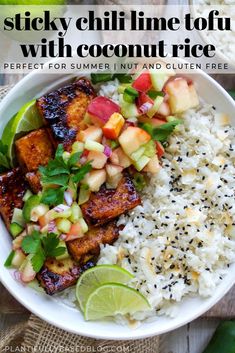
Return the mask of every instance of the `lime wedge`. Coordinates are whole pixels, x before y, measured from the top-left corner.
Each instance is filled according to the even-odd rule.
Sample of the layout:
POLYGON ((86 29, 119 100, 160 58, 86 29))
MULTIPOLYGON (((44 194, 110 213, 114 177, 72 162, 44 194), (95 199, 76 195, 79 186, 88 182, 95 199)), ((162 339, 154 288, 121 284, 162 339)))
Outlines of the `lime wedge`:
POLYGON ((86 303, 85 308, 84 314, 86 320, 95 320, 100 319, 104 317, 110 317, 114 316, 118 314, 124 315, 129 314, 133 314, 140 311, 145 311, 151 309, 150 305, 145 297, 140 293, 134 289, 119 283, 110 283, 99 286, 95 291, 93 291, 90 295, 86 303))
POLYGON ((40 128, 44 124, 36 106, 36 100, 32 100, 24 105, 15 116, 12 117, 5 127, 2 136, 2 143, 8 146, 8 156, 12 162, 14 156, 14 141, 24 133, 40 128))
POLYGON ((130 273, 124 269, 116 265, 98 265, 84 272, 79 279, 77 283, 76 290, 76 296, 82 310, 84 310, 85 304, 90 294, 97 288, 101 285, 105 283, 116 282, 125 284, 129 282, 134 276, 130 273))

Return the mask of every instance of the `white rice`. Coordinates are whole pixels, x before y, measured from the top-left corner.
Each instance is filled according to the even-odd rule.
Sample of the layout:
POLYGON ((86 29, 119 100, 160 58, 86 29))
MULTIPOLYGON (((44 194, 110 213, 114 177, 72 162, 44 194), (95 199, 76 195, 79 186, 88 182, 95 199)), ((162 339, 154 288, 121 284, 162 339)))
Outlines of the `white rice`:
MULTIPOLYGON (((182 116, 184 120, 184 124, 178 127, 169 140, 169 145, 162 160, 162 168, 156 176, 149 176, 149 182, 142 194, 142 205, 137 207, 128 214, 120 217, 118 225, 124 225, 124 229, 120 233, 119 239, 112 245, 102 246, 98 264, 118 264, 136 276, 131 285, 147 297, 152 307, 151 311, 133 315, 133 319, 140 320, 146 319, 150 320, 159 315, 175 316, 177 312, 177 305, 185 296, 192 295, 207 297, 212 295, 216 287, 226 274, 230 263, 235 262, 235 205, 234 200, 235 178, 235 147, 234 128, 230 127, 226 116, 219 114, 210 106, 204 103, 198 109, 190 110, 182 116)), ((117 82, 114 81, 101 86, 100 95, 106 95, 117 101, 117 82)), ((76 305, 74 288, 65 291, 59 295, 59 299, 72 306, 76 305)))
POLYGON ((230 263, 235 261, 235 226, 231 225, 235 222, 235 206, 234 202, 235 172, 234 164, 235 158, 234 129, 227 127, 218 127, 218 121, 222 118, 209 106, 204 104, 200 109, 188 111, 184 116, 184 125, 179 128, 170 139, 163 162, 162 168, 158 174, 150 178, 149 183, 142 193, 142 206, 137 207, 127 215, 120 217, 119 224, 125 226, 115 244, 111 246, 102 246, 99 264, 109 263, 120 265, 136 275, 132 285, 147 297, 153 308, 152 312, 134 316, 138 319, 155 315, 157 310, 161 314, 173 315, 169 309, 172 304, 175 312, 175 303, 180 301, 186 295, 197 294, 203 297, 212 295, 217 285, 223 278, 230 263))

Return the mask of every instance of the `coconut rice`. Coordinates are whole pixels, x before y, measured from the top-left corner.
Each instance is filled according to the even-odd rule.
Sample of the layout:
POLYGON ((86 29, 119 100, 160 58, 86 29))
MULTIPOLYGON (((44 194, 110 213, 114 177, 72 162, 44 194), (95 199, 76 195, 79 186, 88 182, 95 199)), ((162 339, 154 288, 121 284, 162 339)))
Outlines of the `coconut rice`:
MULTIPOLYGON (((124 226, 117 241, 112 245, 102 246, 98 264, 118 264, 135 275, 131 285, 146 296, 152 307, 151 311, 136 314, 131 318, 138 320, 151 319, 159 315, 175 316, 178 304, 186 296, 191 295, 205 297, 211 296, 217 286, 226 274, 230 263, 235 262, 235 205, 234 200, 235 178, 235 149, 234 128, 230 127, 228 117, 222 114, 217 113, 213 107, 203 103, 198 109, 190 110, 182 116, 184 124, 178 126, 170 137, 168 146, 162 161, 162 167, 157 175, 149 177, 148 185, 144 189, 141 196, 142 204, 127 214, 120 217, 118 224, 124 226)), ((100 86, 100 94, 108 96, 117 101, 117 80, 100 86)), ((76 301, 74 287, 54 296, 72 306, 76 301)))

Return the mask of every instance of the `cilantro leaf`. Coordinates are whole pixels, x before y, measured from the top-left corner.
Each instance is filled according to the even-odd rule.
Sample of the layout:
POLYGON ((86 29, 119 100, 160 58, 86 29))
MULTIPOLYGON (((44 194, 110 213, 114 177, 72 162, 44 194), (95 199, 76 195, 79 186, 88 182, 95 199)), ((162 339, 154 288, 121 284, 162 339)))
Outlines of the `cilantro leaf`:
POLYGON ((174 119, 176 120, 173 120, 164 124, 154 127, 151 124, 147 123, 141 124, 141 128, 148 132, 151 135, 152 139, 161 142, 165 142, 173 131, 177 125, 181 124, 183 122, 179 119, 174 119))
POLYGON ((76 183, 80 182, 84 177, 87 173, 91 171, 92 167, 90 163, 87 163, 83 165, 72 178, 72 181, 76 183))
POLYGON ((49 176, 51 177, 45 176, 45 175, 41 177, 41 180, 44 185, 47 184, 55 184, 61 186, 67 186, 69 179, 69 175, 65 174, 57 174, 59 175, 49 176))
POLYGON ((56 151, 55 155, 55 159, 59 159, 62 158, 64 151, 63 145, 61 144, 59 144, 56 151))
POLYGON ((66 250, 66 247, 59 247, 59 239, 57 235, 53 233, 50 233, 45 236, 41 235, 39 232, 35 231, 31 235, 27 236, 23 239, 22 246, 23 251, 27 254, 31 254, 33 255, 31 259, 32 265, 35 272, 39 272, 43 265, 47 257, 54 257, 59 256, 64 254, 66 250))
POLYGON ((75 152, 77 153, 73 153, 69 159, 68 162, 68 166, 71 167, 76 166, 79 161, 80 158, 82 154, 82 152, 75 152))
POLYGON ((42 248, 40 248, 37 253, 36 253, 32 256, 31 261, 33 268, 35 272, 39 272, 41 269, 46 259, 44 252, 42 248))
POLYGON ((40 240, 40 236, 39 232, 34 231, 32 234, 24 237, 22 243, 22 248, 24 252, 29 253, 36 253, 38 250, 41 244, 40 240))
POLYGON ((55 188, 45 190, 42 195, 41 202, 45 204, 50 206, 53 205, 57 205, 63 203, 64 199, 64 193, 66 189, 66 187, 60 187, 62 188, 58 188, 54 189, 55 188))

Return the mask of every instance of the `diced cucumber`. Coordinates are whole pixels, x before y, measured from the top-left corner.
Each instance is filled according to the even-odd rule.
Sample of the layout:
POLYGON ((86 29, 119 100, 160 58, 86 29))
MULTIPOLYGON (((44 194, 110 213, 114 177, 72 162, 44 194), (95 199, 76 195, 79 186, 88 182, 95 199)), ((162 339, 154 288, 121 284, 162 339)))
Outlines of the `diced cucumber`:
POLYGON ((34 222, 37 222, 39 218, 45 215, 49 210, 49 206, 44 204, 40 204, 36 206, 31 209, 30 216, 30 220, 34 222))
POLYGON ((18 249, 14 251, 16 252, 15 253, 12 260, 12 267, 19 269, 22 265, 26 258, 26 257, 22 251, 18 249))
POLYGON ((10 268, 10 267, 17 268, 18 270, 23 263, 26 258, 26 257, 21 250, 13 250, 9 255, 4 264, 4 266, 10 268))
POLYGON ((85 143, 85 146, 84 146, 86 150, 93 151, 102 152, 103 154, 104 150, 104 146, 101 144, 95 141, 94 141, 87 139, 85 143))
POLYGON ((64 254, 60 255, 55 258, 58 260, 63 260, 70 257, 70 256, 67 249, 66 242, 64 241, 60 241, 58 247, 62 247, 66 249, 65 250, 64 254))
POLYGON ((126 119, 130 118, 137 117, 140 115, 138 110, 135 104, 134 103, 130 103, 126 102, 123 98, 123 94, 120 94, 119 97, 119 101, 121 108, 121 113, 126 119))
POLYGON ((29 197, 33 195, 31 191, 29 190, 28 189, 24 195, 23 200, 25 203, 29 198, 29 197))
POLYGON ((88 230, 88 226, 84 219, 82 218, 78 220, 80 221, 79 222, 81 226, 83 233, 86 233, 88 230))
POLYGON ((15 238, 17 236, 22 232, 24 228, 18 224, 16 223, 11 223, 10 227, 10 231, 11 235, 15 238))
POLYGON ((57 227, 58 230, 63 233, 67 234, 70 230, 71 226, 71 222, 68 219, 64 218, 65 219, 61 218, 62 219, 58 219, 56 223, 57 227))
POLYGON ((144 155, 139 159, 139 160, 133 163, 133 164, 137 171, 141 171, 148 163, 150 160, 150 158, 144 155))
POLYGON ((73 223, 79 222, 77 221, 82 217, 82 213, 81 209, 77 203, 73 203, 71 207, 72 215, 70 217, 70 221, 73 223))
MULTIPOLYGON (((36 195, 31 195, 25 203, 23 209, 23 215, 24 219, 26 222, 30 222, 31 216, 31 210, 36 206, 40 204, 40 196, 36 195)), ((18 223, 19 225, 19 222, 15 222, 18 223)))
POLYGON ((89 200, 91 191, 89 189, 88 185, 84 184, 82 185, 81 185, 79 193, 79 198, 78 203, 79 205, 83 204, 89 200))
POLYGON ((160 106, 164 100, 164 98, 160 96, 156 96, 158 97, 154 100, 154 103, 152 107, 153 108, 149 108, 151 109, 147 111, 147 115, 150 119, 151 118, 156 114, 159 109, 160 106))
POLYGON ((25 223, 24 217, 23 216, 23 212, 22 210, 18 208, 14 208, 13 214, 11 222, 14 223, 16 223, 21 226, 24 227, 25 223))
POLYGON ((12 261, 14 257, 15 253, 15 252, 16 251, 12 250, 6 260, 4 264, 5 267, 10 268, 12 265, 12 261))
POLYGON ((72 154, 75 153, 79 152, 83 152, 84 148, 84 143, 77 141, 73 143, 72 148, 72 154))
POLYGON ((26 258, 23 262, 19 269, 21 273, 21 277, 22 281, 26 283, 30 282, 35 279, 36 273, 33 268, 31 258, 32 260, 33 255, 31 254, 26 257, 26 258))
POLYGON ((163 71, 151 71, 150 69, 151 79, 152 85, 155 90, 158 91, 162 91, 163 88, 168 79, 169 79, 170 75, 163 71))
POLYGON ((141 147, 137 149, 138 150, 134 152, 131 154, 131 158, 133 161, 137 161, 142 157, 140 156, 144 155, 145 150, 145 146, 141 146, 141 147))
POLYGON ((53 219, 62 218, 66 218, 64 219, 71 217, 72 213, 71 208, 69 208, 61 212, 57 212, 53 210, 49 211, 50 213, 51 211, 51 218, 53 219))
POLYGON ((144 147, 145 147, 144 155, 150 158, 152 158, 156 153, 156 146, 154 141, 152 140, 151 140, 147 143, 146 143, 144 147))

